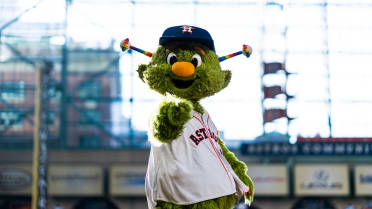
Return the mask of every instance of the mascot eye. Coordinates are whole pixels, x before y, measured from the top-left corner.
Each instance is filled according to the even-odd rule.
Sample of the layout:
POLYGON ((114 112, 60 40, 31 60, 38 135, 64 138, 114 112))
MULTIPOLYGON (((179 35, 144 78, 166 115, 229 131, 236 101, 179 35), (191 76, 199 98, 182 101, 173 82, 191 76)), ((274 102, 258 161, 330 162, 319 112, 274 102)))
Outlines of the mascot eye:
POLYGON ((167 63, 171 65, 173 65, 176 61, 177 63, 177 60, 176 55, 172 52, 168 54, 167 59, 167 63))
POLYGON ((199 67, 201 65, 202 61, 202 60, 199 54, 195 54, 195 56, 194 54, 191 60, 191 62, 195 67, 199 67))

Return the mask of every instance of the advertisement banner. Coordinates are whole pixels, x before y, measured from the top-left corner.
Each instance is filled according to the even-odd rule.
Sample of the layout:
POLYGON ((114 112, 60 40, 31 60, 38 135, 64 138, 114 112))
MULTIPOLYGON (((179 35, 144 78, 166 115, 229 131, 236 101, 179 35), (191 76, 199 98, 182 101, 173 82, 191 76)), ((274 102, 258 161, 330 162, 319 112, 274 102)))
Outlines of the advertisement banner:
POLYGON ((268 87, 264 87, 264 96, 265 100, 267 98, 274 98, 278 95, 284 93, 285 93, 282 89, 282 87, 280 86, 272 86, 268 87))
POLYGON ((308 142, 302 141, 294 144, 290 144, 287 142, 273 142, 251 143, 242 143, 241 148, 242 155, 269 156, 295 156, 299 155, 304 156, 348 156, 352 155, 359 156, 366 156, 368 157, 372 155, 372 143, 369 141, 363 141, 369 139, 365 138, 358 138, 360 139, 348 138, 352 141, 343 142, 339 142, 332 140, 326 141, 312 142, 308 142), (354 142, 351 140, 357 140, 354 142))
POLYGON ((103 194, 103 169, 99 166, 75 165, 50 165, 48 173, 48 179, 49 185, 48 192, 50 195, 61 196, 59 195, 68 196, 95 196, 103 194))
POLYGON ((260 196, 284 196, 288 195, 288 178, 287 165, 248 165, 248 174, 252 179, 254 183, 255 187, 255 195, 260 196))
POLYGON ((295 180, 295 194, 299 196, 342 196, 349 195, 349 174, 347 165, 333 164, 303 164, 301 165, 296 165, 294 170, 295 180))
POLYGON ((110 194, 116 196, 134 196, 138 195, 143 196, 145 195, 145 179, 147 167, 143 165, 119 165, 110 167, 110 194))
POLYGON ((32 184, 32 165, 17 164, 13 164, 11 165, 0 165, 0 194, 13 195, 27 195, 31 194, 32 184))
POLYGON ((264 72, 265 76, 267 74, 271 74, 276 73, 281 70, 285 71, 286 73, 285 66, 283 63, 275 62, 271 62, 273 63, 264 63, 264 72))
POLYGON ((271 122, 277 119, 284 117, 288 118, 287 114, 287 110, 283 109, 279 109, 275 108, 276 109, 268 109, 264 111, 264 122, 271 122))
POLYGON ((359 166, 355 166, 354 173, 355 173, 354 177, 355 181, 355 194, 359 196, 372 196, 372 166, 370 165, 357 165, 359 166))

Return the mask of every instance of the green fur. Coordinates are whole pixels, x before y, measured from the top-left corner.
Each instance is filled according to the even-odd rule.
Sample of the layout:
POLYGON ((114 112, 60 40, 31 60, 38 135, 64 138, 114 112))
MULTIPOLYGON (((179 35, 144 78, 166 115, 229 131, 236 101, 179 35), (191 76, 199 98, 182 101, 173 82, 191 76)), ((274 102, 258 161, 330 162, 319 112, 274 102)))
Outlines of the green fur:
POLYGON ((177 104, 174 102, 169 102, 165 101, 160 104, 159 111, 154 121, 153 122, 153 126, 152 130, 153 132, 153 136, 159 141, 164 143, 176 139, 180 135, 183 130, 184 125, 191 117, 190 113, 192 109, 192 104, 186 100, 180 102, 177 104))
POLYGON ((148 67, 144 64, 140 64, 138 67, 137 71, 139 75, 139 77, 143 82, 144 80, 143 73, 146 69, 148 67))
POLYGON ((139 65, 137 71, 141 79, 152 89, 164 95, 167 93, 177 98, 182 98, 187 105, 191 104, 192 108, 188 107, 183 109, 181 108, 177 108, 177 105, 171 102, 164 102, 159 106, 159 111, 152 124, 153 136, 159 141, 163 143, 168 142, 177 138, 183 130, 183 126, 191 117, 190 113, 192 109, 200 113, 204 113, 203 107, 200 105, 199 100, 217 93, 228 85, 231 79, 231 71, 222 71, 218 60, 218 56, 212 51, 204 47, 205 55, 201 54, 200 51, 191 47, 186 47, 186 49, 179 48, 175 48, 172 52, 176 54, 178 61, 191 61, 193 55, 199 53, 202 59, 201 65, 195 68, 195 73, 192 77, 187 79, 193 79, 194 81, 192 85, 185 89, 180 89, 175 87, 171 79, 186 79, 177 76, 173 75, 170 64, 167 63, 166 59, 169 52, 165 47, 159 46, 156 52, 153 54, 151 62, 147 65, 143 64, 139 65))
MULTIPOLYGON (((166 49, 162 45, 157 50, 153 55, 151 62, 147 65, 140 65, 137 71, 139 73, 139 77, 145 81, 150 88, 164 95, 168 92, 169 94, 174 95, 180 98, 191 100, 198 100, 212 95, 218 92, 227 86, 231 78, 231 71, 222 71, 218 61, 218 56, 213 51, 206 49, 205 51, 205 55, 200 54, 202 59, 202 64, 195 69, 194 82, 191 86, 185 89, 177 89, 171 81, 172 78, 183 79, 172 74, 171 67, 166 61, 167 56, 166 49)), ((193 55, 200 52, 194 49, 186 50, 176 49, 172 52, 177 55, 177 61, 186 61, 190 62, 193 55)))
POLYGON ((199 102, 200 101, 192 100, 191 100, 193 107, 193 109, 197 112, 201 113, 202 115, 204 113, 204 109, 203 108, 199 102))
POLYGON ((223 141, 219 138, 219 143, 224 155, 226 159, 229 163, 234 171, 237 175, 243 182, 243 183, 249 187, 251 192, 250 193, 245 195, 245 201, 250 204, 253 200, 254 192, 254 185, 252 181, 248 175, 246 174, 248 170, 248 168, 244 162, 238 160, 233 152, 230 151, 225 145, 223 141))
POLYGON ((189 205, 177 205, 173 203, 166 202, 160 201, 157 204, 157 205, 156 209, 231 209, 235 205, 238 200, 237 196, 233 194, 214 199, 204 201, 189 205))
MULTIPOLYGON (((154 139, 161 143, 167 143, 177 138, 182 132, 187 121, 191 119, 191 111, 193 110, 204 114, 204 108, 199 104, 200 99, 213 95, 228 86, 231 79, 231 71, 227 70, 223 71, 220 66, 217 55, 212 51, 205 47, 197 45, 205 50, 205 54, 194 48, 195 43, 191 43, 186 46, 179 43, 176 43, 168 48, 160 45, 154 54, 151 61, 148 65, 143 64, 138 67, 137 71, 141 80, 145 82, 151 89, 156 91, 165 96, 171 96, 175 101, 166 100, 160 104, 158 111, 152 122, 151 128, 154 139), (167 63, 167 57, 170 52, 176 53, 177 61, 190 62, 194 54, 198 53, 202 57, 202 62, 200 66, 196 67, 194 75, 186 78, 176 76, 172 72, 172 66, 167 63), (193 80, 192 84, 186 88, 177 88, 173 82, 174 79, 178 80, 189 81, 193 80)), ((204 201, 189 205, 178 205, 168 202, 158 201, 156 209, 231 209, 238 200, 237 195, 233 194, 213 199, 204 201)), ((246 174, 247 167, 244 163, 238 160, 233 153, 228 150, 220 139, 220 143, 226 158, 240 179, 254 191, 253 183, 246 174)), ((253 193, 246 196, 249 204, 253 199, 253 193)))

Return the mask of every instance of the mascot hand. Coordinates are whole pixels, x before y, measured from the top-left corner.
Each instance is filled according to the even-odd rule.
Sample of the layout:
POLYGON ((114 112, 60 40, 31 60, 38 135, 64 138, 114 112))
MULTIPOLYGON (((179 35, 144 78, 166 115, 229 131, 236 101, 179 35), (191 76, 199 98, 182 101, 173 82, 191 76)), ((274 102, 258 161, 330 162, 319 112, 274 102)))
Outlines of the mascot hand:
POLYGON ((249 190, 247 193, 245 193, 244 197, 245 195, 245 203, 249 205, 253 202, 254 194, 254 185, 251 179, 248 176, 249 182, 248 184, 249 190))
POLYGON ((163 107, 167 109, 167 116, 170 123, 175 126, 183 126, 191 117, 192 104, 184 99, 177 104, 174 102, 167 102, 163 107))

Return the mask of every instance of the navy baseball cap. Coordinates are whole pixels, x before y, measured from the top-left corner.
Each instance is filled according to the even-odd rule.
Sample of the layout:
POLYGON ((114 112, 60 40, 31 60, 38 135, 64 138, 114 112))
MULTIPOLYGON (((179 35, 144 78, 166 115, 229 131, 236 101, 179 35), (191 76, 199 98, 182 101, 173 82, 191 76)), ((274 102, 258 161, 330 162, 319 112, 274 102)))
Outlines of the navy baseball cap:
POLYGON ((175 26, 167 28, 163 33, 159 40, 159 44, 163 46, 164 46, 172 42, 180 41, 181 42, 189 42, 191 41, 202 44, 215 52, 214 42, 209 32, 204 29, 198 27, 186 25, 182 25, 178 26, 175 26))

